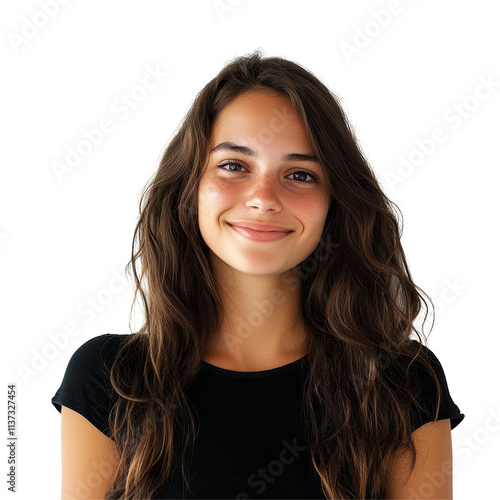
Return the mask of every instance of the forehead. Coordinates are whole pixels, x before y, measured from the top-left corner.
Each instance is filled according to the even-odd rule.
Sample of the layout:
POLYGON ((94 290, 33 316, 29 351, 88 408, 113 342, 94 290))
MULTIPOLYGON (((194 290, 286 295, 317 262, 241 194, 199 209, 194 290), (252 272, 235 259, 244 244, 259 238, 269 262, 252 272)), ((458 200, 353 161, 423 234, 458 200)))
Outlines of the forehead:
POLYGON ((219 113, 214 123, 212 134, 211 148, 223 141, 229 141, 243 143, 257 150, 273 147, 304 149, 304 153, 310 153, 310 142, 300 117, 294 109, 290 100, 287 96, 273 94, 268 91, 253 90, 245 92, 236 98, 219 113))

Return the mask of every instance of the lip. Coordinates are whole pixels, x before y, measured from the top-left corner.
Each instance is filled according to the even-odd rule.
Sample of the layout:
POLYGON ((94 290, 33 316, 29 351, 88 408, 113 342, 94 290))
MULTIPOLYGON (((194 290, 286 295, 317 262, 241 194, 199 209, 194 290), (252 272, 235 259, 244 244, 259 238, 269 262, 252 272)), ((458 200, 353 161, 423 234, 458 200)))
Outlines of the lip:
POLYGON ((293 231, 287 228, 275 225, 267 224, 263 224, 255 222, 245 221, 240 222, 236 221, 228 224, 238 227, 253 229, 252 230, 261 232, 265 231, 266 232, 272 231, 281 232, 290 232, 293 231))
MULTIPOLYGON (((262 231, 257 230, 247 227, 227 223, 233 230, 245 238, 250 239, 256 241, 266 242, 279 240, 284 238, 293 232, 292 230, 281 230, 281 231, 274 229, 260 230, 262 231)), ((277 227, 276 225, 271 227, 277 227)))

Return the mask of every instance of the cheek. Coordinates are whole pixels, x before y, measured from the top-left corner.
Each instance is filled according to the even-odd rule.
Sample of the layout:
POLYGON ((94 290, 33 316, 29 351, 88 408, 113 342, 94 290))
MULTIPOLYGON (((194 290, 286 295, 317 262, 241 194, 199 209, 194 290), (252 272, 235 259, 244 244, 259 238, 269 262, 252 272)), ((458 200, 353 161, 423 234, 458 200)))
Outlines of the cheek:
POLYGON ((200 181, 198 200, 198 206, 200 217, 213 217, 214 213, 219 214, 231 206, 236 197, 236 190, 228 184, 219 181, 215 182, 209 179, 200 181))
POLYGON ((304 198, 296 203, 296 209, 302 222, 304 225, 305 230, 312 232, 321 234, 325 222, 328 209, 327 201, 320 197, 312 197, 310 198, 304 198))

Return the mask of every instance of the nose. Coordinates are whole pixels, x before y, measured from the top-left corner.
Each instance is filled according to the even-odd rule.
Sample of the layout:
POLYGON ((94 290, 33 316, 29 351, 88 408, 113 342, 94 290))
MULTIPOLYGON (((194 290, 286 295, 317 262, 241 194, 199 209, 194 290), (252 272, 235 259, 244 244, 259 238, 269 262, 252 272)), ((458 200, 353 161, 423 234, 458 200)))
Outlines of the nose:
POLYGON ((277 211, 281 210, 281 202, 278 195, 279 193, 279 189, 278 182, 274 180, 270 174, 261 176, 261 179, 256 180, 249 189, 246 201, 246 206, 249 208, 255 208, 262 212, 265 212, 271 210, 277 211))

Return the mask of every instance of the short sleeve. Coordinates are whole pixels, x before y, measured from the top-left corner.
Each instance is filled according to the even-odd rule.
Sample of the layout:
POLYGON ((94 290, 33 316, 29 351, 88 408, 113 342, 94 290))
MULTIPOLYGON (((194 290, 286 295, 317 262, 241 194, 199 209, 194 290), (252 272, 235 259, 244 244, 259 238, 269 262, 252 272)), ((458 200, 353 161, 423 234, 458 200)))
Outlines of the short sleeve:
MULTIPOLYGON (((412 424, 414 430, 427 423, 434 421, 438 400, 438 395, 436 385, 434 379, 429 371, 422 365, 414 363, 415 367, 410 369, 414 375, 418 377, 418 386, 420 387, 417 398, 423 409, 413 406, 413 419, 412 424)), ((450 419, 451 430, 461 423, 465 416, 454 401, 451 396, 444 370, 439 360, 436 356, 430 349, 423 345, 422 349, 427 356, 427 359, 438 377, 441 391, 441 398, 437 420, 450 419)))
POLYGON ((70 359, 60 386, 51 400, 56 409, 61 413, 61 406, 65 406, 77 412, 83 416, 98 429, 106 435, 111 437, 108 421, 109 414, 118 396, 112 387, 109 376, 111 366, 122 339, 128 335, 104 334, 88 340, 76 350, 70 359))

